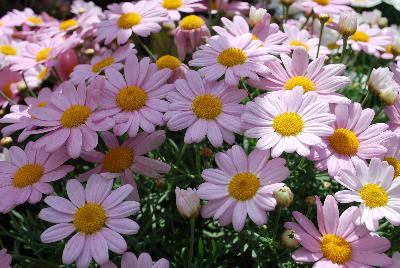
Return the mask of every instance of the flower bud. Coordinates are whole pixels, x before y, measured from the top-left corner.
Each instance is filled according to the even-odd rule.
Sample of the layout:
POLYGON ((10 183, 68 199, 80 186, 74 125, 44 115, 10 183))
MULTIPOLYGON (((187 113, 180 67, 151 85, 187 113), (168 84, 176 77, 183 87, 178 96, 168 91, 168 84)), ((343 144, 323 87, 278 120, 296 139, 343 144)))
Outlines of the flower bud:
POLYGON ((385 105, 392 105, 395 103, 396 99, 399 94, 400 90, 400 85, 397 84, 393 78, 394 74, 386 67, 380 67, 377 69, 373 69, 371 73, 370 78, 368 82, 368 90, 375 95, 378 96, 385 105))
POLYGON ((339 19, 338 30, 342 35, 349 36, 353 35, 357 30, 357 15, 354 11, 350 11, 348 12, 344 12, 340 15, 339 19))
POLYGON ((289 207, 293 200, 294 195, 293 194, 290 188, 285 185, 284 186, 280 188, 273 193, 273 197, 276 199, 277 203, 277 207, 284 208, 285 208, 289 207))
POLYGON ((295 238, 295 232, 292 230, 286 230, 282 233, 281 237, 281 241, 282 245, 283 245, 288 248, 293 249, 291 248, 296 248, 299 244, 299 243, 295 238))
POLYGON ((27 90, 27 86, 25 82, 25 81, 22 80, 18 82, 17 81, 16 86, 18 90, 18 92, 22 92, 21 93, 26 91, 27 90))
POLYGON ((7 112, 3 109, 0 109, 0 117, 3 117, 6 113, 7 112))
POLYGON ((165 184, 165 178, 161 177, 162 178, 155 178, 154 181, 157 188, 163 188, 165 184))
POLYGON ((176 205, 179 212, 183 217, 188 218, 194 218, 198 216, 200 211, 201 206, 200 205, 200 200, 195 190, 188 188, 186 190, 176 187, 175 191, 176 197, 176 205))
POLYGON ((388 26, 388 19, 386 17, 382 17, 377 19, 377 23, 379 27, 383 28, 388 26))
POLYGON ((8 137, 5 137, 1 138, 0 143, 0 145, 6 148, 8 148, 12 145, 13 141, 12 137, 6 136, 8 137))
POLYGON ((307 196, 305 199, 306 204, 309 206, 314 206, 316 201, 315 196, 307 196))
POLYGON ((253 6, 251 6, 249 16, 249 25, 253 27, 259 22, 261 21, 263 17, 267 12, 267 10, 262 8, 257 8, 253 6))
POLYGON ((206 147, 202 148, 201 147, 200 154, 201 156, 205 158, 208 158, 212 156, 213 154, 212 150, 206 147))
POLYGON ((56 64, 56 70, 62 79, 67 80, 68 80, 69 77, 75 66, 79 64, 79 61, 77 56, 74 50, 71 49, 67 51, 58 56, 58 58, 56 64))
POLYGON ((329 14, 322 13, 318 15, 318 18, 322 25, 323 24, 324 24, 329 21, 330 17, 329 14))
POLYGON ((294 0, 280 0, 281 4, 285 6, 290 6, 296 1, 294 0))

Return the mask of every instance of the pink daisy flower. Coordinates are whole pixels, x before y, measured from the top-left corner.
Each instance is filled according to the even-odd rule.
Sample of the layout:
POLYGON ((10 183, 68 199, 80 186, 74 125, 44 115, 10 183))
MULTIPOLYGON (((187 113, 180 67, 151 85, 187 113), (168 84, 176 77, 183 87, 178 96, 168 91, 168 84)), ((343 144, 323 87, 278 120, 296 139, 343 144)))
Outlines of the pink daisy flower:
POLYGON ((213 29, 220 35, 226 35, 231 37, 240 36, 249 33, 253 34, 253 39, 261 41, 263 46, 268 53, 276 54, 283 53, 290 53, 290 48, 286 45, 281 44, 287 39, 287 35, 279 30, 279 26, 275 23, 271 23, 271 18, 270 14, 266 13, 262 18, 255 26, 251 32, 249 26, 246 20, 241 16, 235 16, 232 21, 226 18, 222 18, 221 20, 225 28, 218 26, 214 26, 213 29))
POLYGON ((0 70, 0 90, 3 94, 0 95, 0 106, 3 108, 7 107, 10 103, 9 99, 10 99, 16 103, 18 102, 19 98, 17 94, 18 94, 18 90, 17 85, 18 82, 22 81, 22 75, 17 72, 12 71, 7 67, 0 70), (3 97, 4 94, 7 98, 3 97))
POLYGON ((33 142, 29 142, 24 150, 16 146, 12 146, 9 151, 10 157, 10 161, 0 161, 0 175, 1 179, 0 192, 0 211, 4 213, 8 212, 16 206, 23 203, 28 202, 32 204, 38 203, 41 199, 43 194, 48 194, 54 192, 50 182, 58 180, 66 176, 68 172, 74 170, 73 166, 63 165, 69 158, 65 148, 61 148, 50 155, 42 149, 38 149, 33 142))
POLYGON ((296 1, 293 6, 298 9, 307 13, 309 13, 312 11, 316 14, 340 15, 340 13, 353 10, 350 6, 351 2, 350 0, 303 0, 299 1, 296 1))
MULTIPOLYGON (((169 268, 169 261, 163 258, 157 261, 158 262, 153 262, 151 256, 147 253, 142 253, 137 257, 131 252, 125 252, 122 257, 121 262, 121 268, 169 268)), ((101 266, 100 268, 119 268, 113 262, 109 261, 109 262, 101 266)))
POLYGON ((7 253, 7 249, 4 248, 0 250, 0 263, 2 268, 11 268, 12 256, 8 254, 7 253))
POLYGON ((189 70, 189 68, 186 64, 182 63, 179 59, 174 56, 170 55, 164 55, 157 59, 156 63, 158 70, 167 69, 171 69, 172 73, 170 77, 167 81, 169 83, 174 83, 177 79, 181 79, 185 78, 186 74, 189 70))
POLYGON ((123 66, 123 62, 129 55, 136 54, 136 49, 134 49, 134 44, 130 43, 118 48, 114 53, 112 50, 106 50, 103 54, 94 56, 91 60, 90 64, 80 64, 76 66, 73 71, 70 75, 72 81, 77 84, 84 80, 88 80, 90 82, 96 77, 101 74, 110 69, 120 70, 123 66))
MULTIPOLYGON (((45 127, 42 129, 29 131, 30 134, 48 133, 36 141, 37 146, 43 146, 47 152, 53 152, 62 146, 66 144, 68 153, 71 158, 78 158, 82 151, 91 151, 97 146, 98 138, 96 130, 104 130, 96 127, 92 124, 93 113, 96 107, 95 103, 87 97, 87 89, 84 82, 80 83, 77 88, 69 80, 60 86, 60 91, 54 92, 51 97, 51 103, 54 105, 50 107, 34 107, 29 110, 30 114, 35 117, 33 124, 40 127, 45 127)), ((104 122, 102 126, 108 126, 104 122)))
POLYGON ((286 222, 284 226, 286 229, 294 231, 296 240, 301 244, 301 247, 292 253, 292 258, 299 262, 314 263, 313 267, 323 267, 338 268, 345 267, 351 268, 381 266, 391 264, 392 259, 383 253, 390 248, 390 241, 384 237, 380 237, 369 232, 364 225, 359 225, 355 222, 354 215, 358 214, 358 208, 354 207, 347 208, 340 216, 337 204, 333 196, 328 195, 323 205, 318 197, 316 197, 317 210, 318 230, 314 225, 307 217, 297 211, 293 212, 293 216, 297 222, 286 222))
POLYGON ((17 41, 6 35, 0 35, 0 67, 2 68, 9 65, 11 59, 17 56, 17 55, 21 55, 25 46, 25 42, 17 41))
POLYGON ((393 137, 393 132, 387 131, 388 125, 381 123, 370 125, 374 117, 374 111, 368 108, 363 110, 359 103, 353 103, 349 105, 341 104, 335 105, 332 111, 336 116, 336 121, 333 125, 334 133, 328 137, 324 138, 321 144, 318 148, 314 147, 309 158, 315 162, 315 167, 320 170, 328 170, 329 176, 334 177, 340 169, 346 169, 355 172, 354 166, 357 162, 381 156, 388 151, 383 145, 393 137))
POLYGON ((63 264, 70 264, 75 263, 78 268, 88 267, 93 257, 97 264, 101 265, 109 262, 109 250, 118 254, 123 254, 127 249, 127 245, 124 239, 120 234, 132 235, 137 233, 139 229, 138 223, 126 217, 134 214, 139 211, 139 203, 132 201, 123 201, 132 191, 131 185, 124 185, 112 191, 113 180, 105 180, 98 175, 93 175, 88 181, 86 185, 86 189, 75 179, 68 180, 66 188, 68 197, 71 200, 56 196, 49 196, 43 201, 51 207, 42 209, 39 215, 40 219, 57 224, 44 231, 41 235, 41 241, 44 243, 50 243, 65 239, 76 231, 76 233, 65 245, 62 258, 63 264))
POLYGON ((247 137, 259 139, 256 146, 261 150, 272 149, 271 156, 276 157, 280 156, 283 152, 292 153, 296 151, 299 155, 307 157, 310 153, 310 147, 318 145, 322 142, 322 137, 326 137, 332 134, 333 130, 329 123, 335 122, 335 116, 329 112, 329 105, 325 102, 317 101, 318 95, 314 92, 310 92, 303 94, 303 90, 298 87, 292 90, 284 91, 279 95, 273 94, 268 94, 263 97, 258 97, 254 101, 247 103, 247 111, 242 114, 243 127, 247 129, 245 133, 247 137))
POLYGON ((349 99, 336 92, 350 84, 351 80, 345 76, 340 75, 344 73, 346 66, 342 64, 334 64, 324 65, 325 57, 320 57, 309 63, 309 55, 303 47, 298 47, 294 49, 291 59, 288 55, 281 54, 281 58, 283 65, 276 61, 268 62, 267 65, 271 72, 264 75, 262 79, 258 81, 250 81, 251 85, 257 88, 274 91, 291 90, 297 87, 302 88, 304 92, 308 92, 312 91, 318 94, 318 100, 333 103, 351 103, 349 99))
POLYGON ((267 72, 269 70, 263 63, 277 59, 274 56, 267 54, 267 50, 261 46, 261 42, 256 40, 252 40, 252 34, 248 33, 240 36, 234 37, 224 36, 224 35, 208 39, 208 44, 200 46, 200 49, 193 53, 193 58, 189 63, 190 66, 201 67, 198 72, 209 81, 215 81, 225 75, 224 81, 228 84, 234 86, 238 85, 240 78, 244 77, 248 77, 255 80, 259 79, 258 74, 267 72))
POLYGON ((247 156, 242 147, 235 145, 225 153, 220 152, 216 154, 216 162, 219 169, 207 169, 202 171, 202 177, 206 182, 201 184, 197 191, 198 196, 204 200, 208 200, 207 204, 202 207, 202 217, 207 218, 212 217, 219 220, 219 223, 223 226, 232 223, 234 230, 238 232, 242 230, 248 215, 253 222, 258 225, 266 224, 268 212, 274 210, 276 205, 276 201, 273 196, 273 192, 283 186, 281 182, 287 178, 290 173, 289 169, 285 166, 286 162, 283 158, 269 159, 270 154, 269 150, 262 151, 257 149, 253 151, 247 156))
POLYGON ((107 147, 107 151, 104 153, 97 151, 83 152, 81 156, 84 160, 96 164, 96 167, 81 175, 80 178, 85 180, 93 174, 98 174, 107 179, 111 179, 120 176, 123 184, 129 184, 133 186, 133 191, 129 198, 138 201, 139 197, 135 180, 133 176, 132 172, 153 178, 160 178, 165 173, 169 172, 170 166, 162 161, 148 158, 144 155, 157 148, 164 142, 166 137, 164 131, 160 130, 149 134, 144 132, 140 133, 134 138, 130 138, 120 145, 119 141, 114 135, 109 132, 103 132, 101 136, 107 147))
POLYGON ((149 2, 153 2, 153 1, 158 3, 159 7, 166 11, 168 14, 169 19, 174 20, 172 21, 177 21, 181 19, 181 15, 180 12, 189 13, 193 13, 199 11, 203 11, 207 10, 205 6, 200 2, 203 0, 150 0, 146 0, 149 2))
POLYGON ((184 142, 188 144, 200 142, 207 136, 211 144, 216 147, 220 147, 224 141, 230 144, 234 143, 235 139, 234 133, 241 133, 241 128, 240 115, 244 110, 244 106, 240 103, 247 95, 247 91, 229 87, 223 81, 217 82, 209 82, 201 78, 198 72, 194 71, 189 71, 186 76, 186 79, 180 79, 175 82, 176 92, 173 92, 166 97, 170 102, 168 110, 164 115, 164 119, 167 123, 168 128, 173 131, 183 130, 187 128, 184 139, 184 142))
POLYGON ((46 67, 45 65, 36 65, 36 66, 24 72, 24 76, 27 86, 32 89, 37 88, 50 76, 50 67, 46 67))
POLYGON ((386 146, 387 150, 386 154, 384 156, 383 160, 389 162, 387 163, 394 167, 394 175, 393 179, 400 177, 400 135, 395 135, 391 140, 387 142, 386 146))
POLYGON ((395 103, 394 104, 389 106, 385 106, 384 110, 386 114, 389 118, 389 129, 396 133, 400 135, 400 96, 398 96, 395 103))
POLYGON ((15 9, 7 14, 7 19, 12 20, 14 26, 19 26, 26 25, 32 27, 40 27, 46 24, 46 20, 43 16, 39 15, 38 15, 30 8, 25 8, 23 11, 15 9))
POLYGON ((150 58, 144 58, 139 62, 135 55, 131 55, 126 60, 124 67, 124 76, 114 69, 110 68, 105 71, 106 82, 105 89, 102 91, 98 102, 100 109, 94 114, 93 121, 103 129, 113 129, 114 134, 120 136, 126 133, 131 137, 136 136, 140 128, 146 132, 150 133, 155 131, 155 126, 161 126, 165 124, 162 118, 163 114, 168 108, 168 102, 161 100, 173 89, 173 85, 166 83, 170 76, 172 71, 168 69, 157 70, 157 66, 153 63, 150 63, 150 58), (110 126, 108 121, 113 121, 110 126))
POLYGON ((365 224, 368 229, 373 231, 378 229, 380 219, 385 218, 392 224, 396 226, 400 226, 400 193, 399 191, 400 181, 399 177, 393 180, 394 174, 394 168, 386 162, 376 158, 372 158, 368 167, 364 162, 359 162, 355 164, 355 171, 342 168, 334 179, 349 190, 336 191, 335 197, 338 202, 343 203, 360 202, 360 214, 359 220, 361 224, 365 224))
POLYGON ((108 18, 108 19, 98 24, 97 25, 97 36, 96 41, 104 40, 105 44, 110 44, 115 39, 117 39, 118 44, 124 44, 130 37, 133 34, 146 37, 155 32, 159 32, 161 29, 160 23, 168 20, 167 16, 168 14, 165 10, 159 7, 159 3, 152 1, 151 2, 143 0, 135 3, 124 2, 120 4, 113 4, 108 6, 109 10, 105 12, 108 18))

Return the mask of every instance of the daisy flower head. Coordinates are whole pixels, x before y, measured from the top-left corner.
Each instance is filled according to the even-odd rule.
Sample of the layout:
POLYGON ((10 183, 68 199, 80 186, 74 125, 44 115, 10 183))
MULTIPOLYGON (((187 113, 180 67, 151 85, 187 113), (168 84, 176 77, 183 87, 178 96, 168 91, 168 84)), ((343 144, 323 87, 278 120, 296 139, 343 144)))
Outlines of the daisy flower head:
POLYGON ((284 185, 282 181, 286 179, 290 173, 289 169, 285 166, 286 162, 283 158, 277 158, 269 160, 270 154, 269 150, 254 150, 247 156, 242 147, 235 145, 224 153, 220 152, 216 154, 216 162, 219 169, 207 169, 203 171, 201 176, 206 181, 200 185, 197 191, 198 197, 209 202, 202 209, 202 217, 207 218, 212 217, 219 220, 219 223, 224 227, 232 222, 234 230, 238 232, 242 230, 248 215, 253 222, 258 225, 266 224, 267 220, 267 213, 274 210, 277 202, 273 196, 273 192, 284 185))
POLYGON ((315 167, 319 170, 328 170, 329 176, 334 177, 340 169, 345 169, 355 171, 354 167, 357 162, 365 162, 365 160, 380 156, 386 153, 385 143, 393 137, 392 131, 387 131, 388 125, 383 123, 371 124, 374 117, 375 113, 371 108, 363 109, 359 103, 353 103, 348 105, 344 104, 336 104, 331 110, 336 116, 336 121, 332 126, 334 130, 333 134, 323 139, 321 145, 313 148, 309 159, 315 161, 315 167))
POLYGON ((25 43, 20 41, 16 41, 14 40, 10 37, 6 35, 1 35, 0 33, 0 67, 2 68, 5 66, 9 65, 11 59, 19 55, 22 53, 25 46, 25 43))
POLYGON ((164 125, 163 114, 168 108, 168 103, 162 99, 175 87, 171 84, 166 84, 172 72, 170 69, 157 70, 156 64, 150 63, 150 59, 146 57, 139 62, 136 55, 131 55, 126 59, 124 67, 124 76, 119 72, 114 69, 110 68, 105 71, 106 82, 105 89, 101 92, 101 96, 98 101, 100 108, 93 116, 94 123, 105 129, 113 129, 114 134, 120 136, 126 133, 131 137, 136 136, 140 128, 146 132, 150 133, 155 131, 155 127, 164 125), (108 120, 113 122, 110 127, 108 120))
POLYGON ((159 32, 161 29, 160 23, 164 22, 168 20, 168 14, 165 10, 161 8, 157 2, 141 0, 141 1, 135 3, 125 2, 108 6, 109 10, 105 12, 108 19, 97 24, 97 36, 96 41, 104 40, 105 44, 109 44, 116 38, 118 44, 122 44, 126 43, 130 36, 133 34, 140 36, 146 37, 155 32, 159 32))
POLYGON ((396 133, 398 135, 400 135, 400 96, 398 96, 394 104, 389 106, 385 106, 384 110, 386 115, 389 117, 389 129, 396 133))
POLYGON ((18 92, 17 83, 22 81, 22 75, 17 72, 12 71, 7 67, 6 67, 0 70, 0 90, 2 93, 0 96, 0 106, 3 108, 10 104, 10 99, 15 102, 18 102, 19 98, 17 94, 18 92), (3 97, 6 96, 7 98, 3 97))
MULTIPOLYGON (((147 253, 141 253, 137 258, 136 255, 131 252, 125 252, 122 257, 121 262, 121 268, 169 268, 169 261, 163 258, 155 262, 153 262, 151 256, 147 253)), ((109 262, 101 266, 100 268, 119 268, 113 262, 109 261, 109 262)))
POLYGON ((248 33, 240 36, 234 37, 224 36, 224 35, 208 39, 208 44, 200 46, 200 49, 193 53, 193 58, 188 64, 195 67, 201 67, 198 72, 209 81, 215 81, 224 75, 225 76, 224 80, 229 85, 234 86, 238 85, 240 78, 244 77, 248 77, 252 79, 258 80, 259 78, 258 74, 267 72, 269 70, 263 63, 277 59, 273 56, 268 54, 265 48, 261 46, 261 42, 257 40, 252 40, 252 34, 248 33))
POLYGON ((170 103, 167 111, 164 116, 164 120, 167 121, 167 125, 170 130, 175 131, 181 130, 187 128, 184 139, 184 142, 188 144, 201 142, 206 136, 210 142, 214 147, 221 147, 224 141, 230 144, 234 143, 235 139, 234 133, 241 133, 241 128, 240 115, 244 110, 244 106, 240 103, 247 95, 246 91, 230 87, 222 81, 216 82, 210 82, 203 79, 197 71, 189 71, 186 76, 186 79, 180 79, 175 82, 176 91, 168 95, 167 99, 170 103))
POLYGON ((247 109, 242 116, 242 125, 246 129, 245 136, 252 138, 258 138, 257 144, 257 148, 262 150, 271 149, 271 153, 272 157, 278 157, 284 152, 290 153, 297 152, 299 155, 307 157, 310 153, 310 147, 320 144, 323 138, 332 134, 333 130, 330 124, 335 121, 335 115, 329 113, 329 106, 327 102, 318 101, 318 95, 314 92, 310 92, 303 94, 303 90, 298 87, 292 90, 283 91, 280 95, 274 94, 268 94, 263 97, 259 97, 247 104, 247 109))
POLYGON ((12 256, 9 254, 7 254, 7 249, 4 248, 0 250, 0 262, 2 266, 2 267, 7 268, 11 268, 12 256))
POLYGON ((294 7, 307 13, 309 13, 312 11, 316 14, 340 15, 340 13, 351 10, 353 9, 350 7, 351 1, 349 0, 303 0, 301 1, 297 1, 294 3, 294 7))
POLYGON ((306 50, 302 47, 298 47, 294 49, 291 59, 287 54, 281 54, 281 58, 283 65, 277 61, 268 62, 267 67, 271 70, 258 81, 250 81, 251 85, 261 89, 274 91, 291 90, 297 87, 302 88, 304 92, 314 92, 318 95, 318 100, 330 103, 350 103, 349 99, 336 92, 350 84, 351 80, 345 76, 341 76, 347 67, 343 64, 334 64, 324 65, 325 57, 320 57, 309 63, 309 56, 306 50))
POLYGON ((24 150, 13 145, 9 150, 10 161, 0 161, 0 168, 1 181, 0 192, 0 211, 5 214, 18 205, 28 202, 32 204, 38 203, 41 199, 43 194, 47 195, 54 191, 50 183, 51 182, 61 179, 67 175, 67 173, 73 170, 73 166, 63 165, 69 158, 65 148, 61 148, 50 154, 40 148, 36 148, 33 142, 29 142, 24 150))
POLYGON ((333 196, 327 195, 323 206, 318 196, 316 197, 318 229, 306 216, 297 211, 293 212, 293 216, 297 222, 286 222, 284 226, 286 229, 294 231, 296 240, 300 243, 301 247, 292 253, 292 258, 299 262, 314 263, 313 267, 328 267, 332 268, 351 267, 371 267, 380 266, 391 264, 392 260, 384 252, 390 248, 390 241, 384 237, 380 237, 369 232, 364 225, 358 225, 354 218, 359 212, 357 207, 351 207, 347 209, 340 215, 336 200, 333 196))
POLYGON ((23 10, 16 10, 16 9, 12 11, 8 14, 8 19, 13 20, 15 26, 19 26, 26 25, 32 27, 40 27, 46 24, 46 22, 43 16, 39 15, 38 15, 30 8, 26 8, 23 10))
POLYGON ((387 151, 383 159, 384 161, 388 162, 389 165, 393 166, 394 170, 394 175, 393 179, 395 179, 400 176, 400 135, 395 135, 392 139, 388 141, 386 145, 387 151))
POLYGON ((120 47, 115 51, 107 50, 100 55, 97 55, 92 58, 90 64, 80 64, 75 67, 70 75, 72 81, 76 84, 80 83, 81 81, 88 80, 90 83, 96 77, 101 74, 103 74, 106 70, 111 69, 120 70, 123 66, 123 62, 129 55, 136 54, 136 49, 134 49, 134 44, 130 43, 120 47))
POLYGON ((158 71, 159 70, 165 69, 169 69, 173 72, 167 82, 170 83, 174 83, 177 79, 181 79, 185 78, 186 74, 189 70, 189 67, 185 64, 180 61, 181 60, 176 57, 171 55, 164 55, 157 59, 156 63, 158 71))
MULTIPOLYGON (((189 13, 193 13, 199 11, 207 11, 206 6, 205 6, 200 2, 203 0, 158 0, 154 1, 157 2, 160 7, 168 13, 169 20, 170 19, 174 21, 177 21, 181 19, 181 15, 180 12, 189 13)), ((154 0, 152 0, 148 2, 152 2, 154 0)))
POLYGON ((100 7, 96 6, 94 2, 91 1, 87 2, 83 0, 74 0, 72 3, 71 8, 71 12, 76 15, 79 15, 88 12, 92 12, 100 14, 102 11, 100 7))
POLYGON ((83 152, 81 156, 85 161, 97 164, 94 168, 85 173, 80 176, 81 180, 85 180, 93 174, 99 174, 106 179, 112 179, 119 176, 121 177, 122 184, 129 184, 133 186, 133 190, 130 196, 133 200, 139 200, 139 197, 135 180, 133 176, 132 172, 153 178, 159 178, 170 170, 170 166, 162 161, 148 158, 144 155, 157 148, 166 140, 165 132, 161 130, 149 134, 144 132, 139 133, 136 137, 127 139, 124 143, 120 144, 116 136, 109 132, 103 132, 101 136, 107 147, 107 151, 105 153, 97 151, 83 152))
POLYGON ((335 197, 338 202, 342 203, 359 202, 361 214, 359 218, 360 223, 365 225, 369 230, 374 231, 379 227, 379 220, 386 218, 392 224, 396 226, 400 226, 400 194, 399 190, 400 182, 399 177, 393 180, 394 174, 394 168, 386 162, 376 158, 372 158, 368 167, 363 161, 355 164, 355 172, 347 169, 341 169, 334 179, 348 189, 336 192, 335 197))
POLYGON ((24 77, 28 87, 31 88, 37 88, 50 76, 50 72, 49 68, 44 65, 39 64, 24 72, 24 77))
POLYGON ((393 105, 399 95, 400 91, 400 86, 394 79, 394 73, 390 71, 388 67, 380 67, 376 69, 372 68, 368 82, 368 90, 375 95, 378 96, 384 105, 393 105))
POLYGON ((139 225, 128 217, 138 212, 140 206, 138 202, 132 201, 124 201, 132 190, 132 186, 126 185, 120 187, 112 191, 113 180, 105 180, 98 175, 93 175, 88 181, 85 189, 80 182, 74 179, 68 180, 66 188, 69 200, 58 196, 49 196, 43 201, 51 207, 42 209, 39 214, 39 219, 56 224, 43 232, 40 238, 43 243, 50 243, 65 239, 73 233, 76 232, 66 244, 63 251, 62 260, 64 264, 70 264, 75 263, 78 268, 87 268, 93 258, 97 264, 101 265, 109 262, 109 250, 118 254, 123 254, 127 249, 127 245, 124 239, 120 234, 132 235, 137 233, 139 229, 139 225))

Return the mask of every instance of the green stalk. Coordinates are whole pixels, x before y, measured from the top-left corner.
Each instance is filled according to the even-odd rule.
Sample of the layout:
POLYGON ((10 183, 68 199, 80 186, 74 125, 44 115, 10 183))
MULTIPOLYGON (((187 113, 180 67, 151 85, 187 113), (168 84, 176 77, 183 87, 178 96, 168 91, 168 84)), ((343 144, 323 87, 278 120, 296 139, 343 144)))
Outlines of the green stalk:
POLYGON ((190 218, 190 240, 189 253, 188 264, 188 268, 190 268, 192 265, 193 254, 194 248, 194 241, 195 223, 195 218, 190 218))
POLYGON ((345 35, 343 35, 343 47, 341 56, 340 61, 341 62, 343 62, 345 54, 346 54, 347 44, 348 39, 349 37, 345 35))
POLYGON ((151 51, 144 43, 141 39, 142 38, 138 37, 136 38, 141 47, 147 52, 147 53, 154 61, 155 63, 157 60, 157 59, 151 51))
POLYGON ((320 50, 320 48, 322 41, 323 32, 325 24, 326 23, 321 22, 320 34, 319 35, 319 40, 317 52, 316 58, 318 58, 320 50))
POLYGON ((276 216, 273 228, 273 240, 275 241, 276 239, 279 223, 282 209, 279 207, 278 207, 276 212, 276 216))

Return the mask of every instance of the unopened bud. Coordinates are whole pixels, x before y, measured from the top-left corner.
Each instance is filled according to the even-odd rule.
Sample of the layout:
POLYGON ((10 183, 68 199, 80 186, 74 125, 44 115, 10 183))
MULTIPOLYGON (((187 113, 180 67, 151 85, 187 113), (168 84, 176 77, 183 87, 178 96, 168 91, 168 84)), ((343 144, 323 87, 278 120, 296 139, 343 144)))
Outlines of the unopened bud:
POLYGON ((353 11, 348 11, 350 12, 345 12, 340 15, 339 20, 338 30, 342 35, 349 36, 353 35, 357 30, 357 14, 353 11))
POLYGON ((296 1, 294 0, 280 0, 281 4, 285 6, 290 6, 296 1))
POLYGON ((305 199, 306 204, 309 206, 314 206, 316 202, 315 196, 307 196, 305 199))
POLYGON ((163 188, 165 184, 165 178, 161 177, 162 178, 155 178, 154 181, 157 188, 163 188))
POLYGON ((27 90, 27 86, 25 82, 22 80, 18 82, 16 83, 18 84, 16 84, 18 92, 25 92, 27 90))
POLYGON ((8 148, 12 145, 13 141, 13 139, 11 137, 7 136, 8 137, 3 137, 0 141, 0 145, 6 148, 8 148))
POLYGON ((385 17, 381 17, 377 19, 377 23, 380 28, 383 28, 388 26, 388 19, 385 17))
POLYGON ((176 204, 178 211, 183 217, 188 218, 194 218, 198 216, 200 211, 201 206, 200 205, 200 200, 195 190, 188 188, 186 190, 176 187, 175 191, 176 197, 176 204))
POLYGON ((327 189, 331 188, 332 184, 330 182, 326 181, 323 182, 323 186, 326 190, 327 189))
POLYGON ((267 10, 262 8, 257 8, 253 6, 251 6, 249 14, 249 25, 253 27, 259 22, 261 21, 265 14, 267 14, 267 10))
POLYGON ((208 158, 212 156, 213 154, 212 150, 206 147, 204 149, 203 147, 200 151, 200 155, 205 158, 208 158))
POLYGON ((319 21, 322 23, 320 24, 324 24, 329 21, 330 17, 328 14, 322 13, 318 15, 319 21))
POLYGON ((295 238, 295 232, 292 230, 286 230, 282 233, 281 237, 281 241, 282 245, 283 245, 288 248, 293 249, 291 248, 296 248, 299 244, 299 243, 295 238))
POLYGON ((4 109, 0 109, 0 117, 3 117, 6 113, 4 109))
POLYGON ((288 208, 293 201, 293 198, 294 196, 290 188, 285 185, 277 190, 273 193, 273 197, 276 199, 277 203, 277 207, 284 208, 288 208))
POLYGON ((381 67, 372 70, 370 77, 368 81, 368 90, 375 95, 378 96, 385 105, 393 105, 395 102, 400 91, 400 85, 397 84, 393 78, 394 74, 386 67, 381 67))

